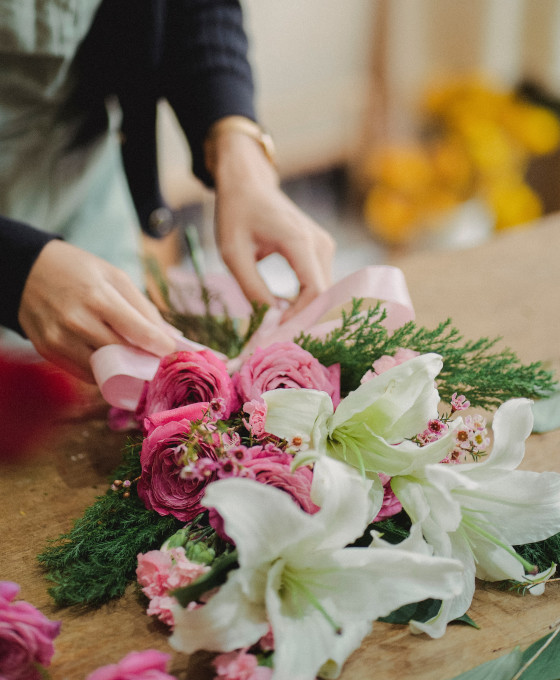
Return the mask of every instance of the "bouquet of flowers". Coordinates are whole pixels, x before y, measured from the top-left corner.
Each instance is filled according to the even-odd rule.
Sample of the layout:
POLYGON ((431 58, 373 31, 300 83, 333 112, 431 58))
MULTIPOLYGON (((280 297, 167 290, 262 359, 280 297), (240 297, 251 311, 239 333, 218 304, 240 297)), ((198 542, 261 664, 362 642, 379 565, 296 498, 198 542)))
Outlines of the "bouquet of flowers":
MULTIPOLYGON (((238 356, 230 360, 217 349, 186 345, 148 370, 141 366, 132 390, 130 380, 116 389, 113 375, 104 385, 116 405, 111 414, 113 425, 133 424, 141 433, 132 437, 110 487, 71 529, 38 557, 55 583, 50 592, 59 604, 97 604, 122 593, 129 582, 136 579, 148 603, 147 611, 172 628, 171 647, 189 654, 201 649, 219 653, 214 662, 217 678, 334 678, 376 620, 410 624, 411 630, 439 638, 453 619, 467 621, 476 579, 511 583, 534 594, 542 593, 560 555, 560 475, 518 470, 532 426, 531 400, 547 397, 555 380, 540 364, 522 365, 510 350, 496 351, 495 340, 464 341, 449 320, 430 330, 401 319, 385 290, 384 303, 354 298, 326 324, 322 322, 283 340, 264 322, 238 356), (495 406, 491 434, 485 420, 495 406)), ((326 294, 331 308, 337 293, 326 294)))

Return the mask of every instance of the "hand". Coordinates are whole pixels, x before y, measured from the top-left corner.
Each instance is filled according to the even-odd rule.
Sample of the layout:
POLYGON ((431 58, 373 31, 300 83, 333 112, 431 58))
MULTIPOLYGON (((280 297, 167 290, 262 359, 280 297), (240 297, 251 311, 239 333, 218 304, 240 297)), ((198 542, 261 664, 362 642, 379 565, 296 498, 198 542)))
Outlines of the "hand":
POLYGON ((161 356, 174 351, 175 343, 165 331, 165 323, 156 308, 135 286, 125 273, 101 259, 63 241, 52 240, 43 249, 31 269, 22 294, 18 318, 22 328, 41 355, 77 377, 87 382, 94 382, 89 360, 93 351, 107 344, 119 344, 132 345, 161 356))
POLYGON ((267 288, 256 266, 257 262, 274 252, 284 256, 294 271, 300 283, 299 294, 283 318, 289 318, 304 307, 330 284, 331 268, 335 245, 331 236, 297 207, 280 189, 276 172, 255 140, 237 131, 228 131, 220 135, 217 141, 214 172, 216 187, 216 220, 217 240, 224 261, 236 279, 248 299, 273 305, 276 299, 267 288))

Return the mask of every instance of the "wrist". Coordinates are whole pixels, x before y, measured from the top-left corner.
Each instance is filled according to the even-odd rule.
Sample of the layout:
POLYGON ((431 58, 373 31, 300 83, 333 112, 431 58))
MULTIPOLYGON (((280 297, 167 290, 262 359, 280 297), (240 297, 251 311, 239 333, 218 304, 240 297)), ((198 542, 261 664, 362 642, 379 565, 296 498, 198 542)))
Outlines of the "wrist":
POLYGON ((228 116, 217 121, 211 126, 204 144, 206 166, 217 186, 240 177, 273 180, 277 185, 278 181, 275 162, 275 148, 271 136, 252 120, 239 116, 228 116))

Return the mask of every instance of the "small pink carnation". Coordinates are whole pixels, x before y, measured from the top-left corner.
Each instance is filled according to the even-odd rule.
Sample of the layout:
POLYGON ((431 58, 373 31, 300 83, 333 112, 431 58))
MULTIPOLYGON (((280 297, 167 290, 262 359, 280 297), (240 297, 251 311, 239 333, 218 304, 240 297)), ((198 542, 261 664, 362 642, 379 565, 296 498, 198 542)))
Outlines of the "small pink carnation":
POLYGON ((169 675, 166 671, 166 667, 171 655, 154 650, 146 650, 139 652, 132 652, 125 656, 121 661, 116 664, 110 664, 102 667, 87 676, 86 680, 177 680, 174 676, 169 675))
POLYGON ((49 666, 54 652, 54 646, 53 641, 60 631, 61 623, 49 620, 38 610, 26 601, 14 601, 20 589, 17 583, 9 581, 0 581, 0 679, 5 680, 38 680, 42 677, 36 665, 49 666))
POLYGON ((189 585, 209 570, 208 566, 187 559, 184 547, 176 547, 168 550, 156 550, 138 555, 138 564, 136 572, 138 582, 142 587, 142 591, 151 600, 146 614, 156 616, 170 627, 174 625, 172 608, 177 602, 175 598, 169 595, 170 591, 189 585))
POLYGON ((372 370, 370 370, 360 379, 362 384, 387 371, 419 355, 419 352, 404 348, 398 348, 393 356, 384 355, 372 363, 372 370))
POLYGON ((219 655, 212 661, 217 673, 216 680, 269 680, 272 676, 272 669, 267 667, 258 666, 257 658, 253 655, 248 653, 244 650, 241 650, 219 655))
POLYGON ((243 411, 249 415, 248 421, 244 420, 243 422, 252 435, 256 440, 260 440, 266 437, 267 433, 265 429, 265 425, 267 413, 267 406, 265 402, 259 399, 253 399, 243 404, 243 411))

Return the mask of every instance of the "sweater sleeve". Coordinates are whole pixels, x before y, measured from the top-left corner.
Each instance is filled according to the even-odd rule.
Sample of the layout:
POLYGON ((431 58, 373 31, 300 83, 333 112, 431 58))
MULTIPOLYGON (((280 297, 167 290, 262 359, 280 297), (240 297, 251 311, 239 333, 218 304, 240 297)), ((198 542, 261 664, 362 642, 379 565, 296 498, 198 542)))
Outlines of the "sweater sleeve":
POLYGON ((24 335, 18 321, 18 315, 21 298, 28 275, 34 263, 42 249, 51 240, 59 237, 55 235, 46 233, 24 224, 0 216, 0 324, 24 335))
POLYGON ((182 0, 168 3, 162 63, 162 76, 165 95, 173 108, 189 142, 193 161, 193 173, 206 184, 212 186, 213 182, 204 165, 203 142, 209 128, 216 120, 229 115, 241 115, 256 121, 254 105, 254 84, 250 65, 247 58, 248 42, 243 26, 243 17, 240 3, 236 0, 182 0))

